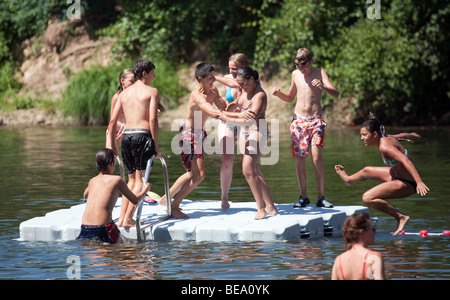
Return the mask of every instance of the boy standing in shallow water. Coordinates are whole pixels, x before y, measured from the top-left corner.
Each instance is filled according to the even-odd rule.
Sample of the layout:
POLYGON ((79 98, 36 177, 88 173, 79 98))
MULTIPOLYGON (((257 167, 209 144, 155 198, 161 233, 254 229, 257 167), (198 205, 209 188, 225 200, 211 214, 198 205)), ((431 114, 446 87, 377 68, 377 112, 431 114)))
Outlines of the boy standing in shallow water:
POLYGON ((117 243, 120 236, 120 232, 112 219, 112 211, 116 203, 120 191, 130 201, 136 205, 146 194, 151 186, 147 183, 144 183, 144 189, 135 195, 128 187, 125 181, 119 176, 113 175, 115 168, 116 156, 112 150, 107 148, 103 148, 98 151, 96 155, 96 166, 100 173, 89 181, 88 187, 84 190, 84 198, 87 198, 86 206, 82 218, 81 231, 77 239, 98 239, 104 242, 111 243, 117 243))
POLYGON ((292 102, 297 95, 297 102, 295 107, 294 116, 290 126, 292 146, 291 145, 292 154, 295 159, 295 163, 298 182, 301 192, 299 199, 294 205, 294 207, 304 207, 310 203, 307 195, 306 184, 306 173, 305 164, 311 147, 312 160, 315 168, 315 173, 318 195, 317 206, 330 208, 334 206, 326 200, 324 196, 324 175, 323 152, 324 131, 326 124, 322 118, 322 112, 321 99, 323 91, 337 99, 339 94, 328 78, 328 76, 323 69, 312 67, 313 59, 311 51, 305 48, 300 48, 297 52, 295 60, 296 70, 292 71, 291 85, 287 94, 282 92, 276 87, 271 94, 286 102, 292 102))

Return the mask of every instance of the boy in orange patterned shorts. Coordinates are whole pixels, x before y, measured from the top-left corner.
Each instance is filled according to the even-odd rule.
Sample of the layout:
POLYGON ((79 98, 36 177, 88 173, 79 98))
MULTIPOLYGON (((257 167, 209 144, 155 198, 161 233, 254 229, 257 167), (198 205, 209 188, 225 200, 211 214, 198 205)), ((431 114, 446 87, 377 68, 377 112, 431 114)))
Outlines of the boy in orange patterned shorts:
POLYGON ((282 92, 276 87, 271 94, 286 102, 292 102, 297 97, 293 120, 290 127, 291 132, 292 152, 295 162, 298 182, 301 192, 299 199, 294 205, 294 207, 304 207, 310 203, 307 193, 306 186, 306 170, 305 168, 306 158, 311 150, 312 161, 315 168, 315 173, 318 196, 316 206, 330 208, 334 206, 324 198, 324 178, 323 147, 324 131, 326 124, 321 117, 322 113, 321 99, 322 91, 324 91, 337 99, 339 94, 335 87, 331 83, 324 69, 312 67, 313 59, 311 51, 305 48, 300 48, 297 52, 294 63, 297 69, 292 72, 291 85, 287 94, 282 92))

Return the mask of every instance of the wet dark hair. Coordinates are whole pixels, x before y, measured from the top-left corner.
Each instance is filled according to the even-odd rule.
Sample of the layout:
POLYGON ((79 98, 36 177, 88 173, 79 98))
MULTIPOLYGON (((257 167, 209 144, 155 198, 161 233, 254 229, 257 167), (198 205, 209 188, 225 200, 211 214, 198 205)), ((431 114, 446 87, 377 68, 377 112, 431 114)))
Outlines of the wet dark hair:
POLYGON ((365 128, 367 130, 372 133, 377 132, 380 136, 384 136, 384 126, 382 125, 381 124, 374 114, 370 113, 369 116, 368 120, 364 121, 361 126, 361 128, 365 128))
POLYGON ((200 78, 205 78, 210 72, 215 71, 215 69, 212 65, 205 63, 201 63, 197 65, 195 71, 195 76, 198 82, 199 77, 200 78))
POLYGON ((112 164, 115 160, 115 155, 113 151, 111 149, 107 148, 101 148, 96 154, 96 167, 98 171, 106 171, 107 168, 109 164, 112 164))
POLYGON ((143 78, 142 75, 143 72, 149 73, 151 70, 155 69, 155 65, 150 61, 145 59, 143 60, 138 60, 135 64, 133 69, 134 77, 135 75, 135 80, 139 80, 143 78))
POLYGON ((244 78, 248 80, 251 77, 253 77, 255 81, 259 81, 259 75, 257 71, 252 69, 251 67, 244 67, 237 70, 236 77, 239 78, 244 78))
POLYGON ((359 240, 359 236, 360 230, 367 231, 373 228, 372 226, 369 215, 364 212, 359 214, 354 214, 348 217, 344 222, 342 231, 344 239, 344 244, 347 249, 351 248, 353 244, 357 243, 359 240))

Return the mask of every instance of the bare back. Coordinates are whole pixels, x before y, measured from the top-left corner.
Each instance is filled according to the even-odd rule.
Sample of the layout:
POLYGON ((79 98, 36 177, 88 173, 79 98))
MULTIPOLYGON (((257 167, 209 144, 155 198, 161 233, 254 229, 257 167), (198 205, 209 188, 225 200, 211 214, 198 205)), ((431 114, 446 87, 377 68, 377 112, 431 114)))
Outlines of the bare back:
POLYGON ((150 130, 155 146, 155 150, 158 155, 161 155, 158 143, 158 133, 159 129, 157 113, 158 109, 159 95, 157 89, 151 87, 140 81, 137 81, 136 83, 121 92, 112 113, 109 125, 111 129, 106 140, 106 147, 112 149, 116 154, 118 150, 115 142, 113 142, 115 138, 115 133, 117 130, 117 122, 121 110, 123 110, 127 124, 125 129, 143 129, 150 130))
POLYGON ((311 73, 307 75, 302 74, 299 70, 292 71, 292 80, 295 85, 297 92, 297 102, 295 108, 295 113, 299 116, 304 117, 318 115, 322 115, 322 108, 321 103, 322 91, 319 87, 311 85, 314 79, 322 80, 321 68, 311 68, 311 73))
POLYGON ((152 101, 158 103, 158 91, 154 88, 153 88, 141 83, 136 83, 125 90, 120 94, 119 99, 127 121, 127 128, 130 129, 137 128, 142 129, 146 129, 150 130, 151 114, 150 110, 152 101))
POLYGON ((82 224, 87 225, 103 225, 112 222, 112 211, 116 203, 119 193, 117 187, 122 177, 115 175, 110 175, 100 174, 90 180, 88 186, 85 191, 85 198, 87 195, 87 201, 85 211, 82 218, 82 224))

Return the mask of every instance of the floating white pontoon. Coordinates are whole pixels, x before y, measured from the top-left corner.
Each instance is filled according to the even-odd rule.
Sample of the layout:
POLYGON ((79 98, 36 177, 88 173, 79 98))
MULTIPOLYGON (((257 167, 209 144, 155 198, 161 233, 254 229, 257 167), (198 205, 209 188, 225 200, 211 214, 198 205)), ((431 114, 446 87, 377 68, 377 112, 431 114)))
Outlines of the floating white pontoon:
MULTIPOLYGON (((269 241, 292 240, 303 238, 312 238, 341 235, 342 226, 346 217, 355 213, 369 212, 367 208, 362 206, 336 206, 332 208, 319 208, 313 205, 302 208, 294 209, 292 204, 277 204, 278 215, 268 217, 262 220, 253 220, 256 213, 256 202, 239 202, 231 203, 231 207, 225 211, 221 207, 221 201, 207 200, 192 201, 188 200, 183 200, 180 206, 190 219, 176 219, 171 217, 170 199, 166 198, 167 207, 156 204, 151 204, 141 201, 138 206, 136 216, 137 226, 127 229, 119 228, 123 237, 134 240, 143 241, 147 240, 164 241, 174 240, 187 241, 210 241, 214 242, 233 241, 269 241)), ((34 218, 20 224, 20 241, 64 241, 75 240, 81 229, 81 220, 86 204, 84 203, 66 209, 62 209, 48 213, 44 216, 34 218)), ((164 158, 160 157, 163 168, 165 192, 168 196, 169 187, 167 167, 164 158)), ((121 198, 119 198, 112 213, 115 220, 119 218, 121 207, 121 198)), ((153 158, 148 161, 145 178, 147 182, 153 158)), ((124 177, 123 166, 118 155, 120 174, 124 177)))
MULTIPOLYGON (((123 237, 134 240, 144 240, 167 241, 171 240, 190 241, 210 241, 214 242, 233 241, 269 241, 292 240, 303 238, 314 238, 326 236, 340 236, 343 223, 346 217, 355 213, 368 212, 368 208, 361 206, 336 206, 332 208, 320 208, 310 205, 305 208, 293 208, 292 204, 277 204, 278 215, 268 217, 262 220, 253 220, 256 213, 256 202, 233 202, 228 210, 221 209, 221 201, 205 200, 194 201, 183 200, 180 206, 190 219, 182 219, 168 218, 166 208, 157 204, 142 204, 140 236, 135 226, 129 229, 119 228, 123 237)), ((74 240, 80 232, 81 218, 86 204, 84 203, 72 207, 51 212, 43 216, 31 219, 20 224, 20 240, 27 241, 63 241, 74 240)), ((113 219, 119 218, 121 199, 120 197, 113 211, 113 219)))

